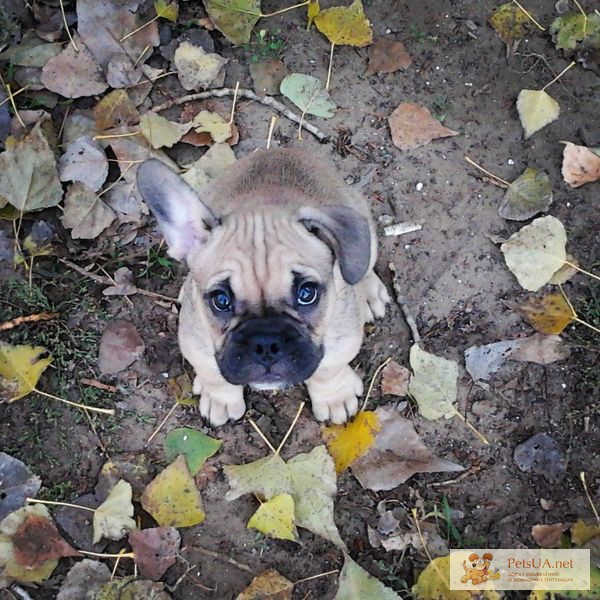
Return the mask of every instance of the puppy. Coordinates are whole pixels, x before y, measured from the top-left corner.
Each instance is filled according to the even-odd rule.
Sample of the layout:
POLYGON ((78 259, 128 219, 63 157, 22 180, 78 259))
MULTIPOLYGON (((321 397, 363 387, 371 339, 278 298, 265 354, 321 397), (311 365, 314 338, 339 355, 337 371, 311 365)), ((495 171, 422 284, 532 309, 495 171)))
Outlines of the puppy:
POLYGON ((373 270, 377 245, 375 226, 364 198, 347 186, 323 157, 295 149, 260 150, 235 163, 218 182, 207 185, 200 198, 180 177, 164 164, 154 158, 141 164, 136 175, 140 193, 156 217, 172 257, 186 262, 190 271, 182 287, 178 340, 183 354, 195 370, 194 393, 200 394, 200 412, 214 427, 242 417, 245 411, 244 386, 266 391, 305 382, 317 420, 343 423, 358 410, 358 397, 363 393, 363 381, 348 364, 360 350, 365 322, 384 315, 389 296, 387 290, 373 270))

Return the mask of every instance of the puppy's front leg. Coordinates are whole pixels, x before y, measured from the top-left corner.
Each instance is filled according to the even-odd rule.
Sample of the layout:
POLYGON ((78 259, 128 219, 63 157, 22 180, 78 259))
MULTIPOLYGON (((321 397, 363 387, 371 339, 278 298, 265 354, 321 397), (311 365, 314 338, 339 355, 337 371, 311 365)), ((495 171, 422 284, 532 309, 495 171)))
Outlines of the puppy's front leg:
POLYGON ((363 394, 363 381, 347 363, 338 367, 322 368, 317 369, 313 376, 306 381, 307 388, 311 399, 313 414, 320 421, 330 421, 336 424, 341 424, 345 422, 358 411, 358 398, 363 394))
POLYGON ((224 380, 217 382, 213 381, 209 382, 204 381, 197 375, 194 380, 193 387, 193 393, 200 395, 199 409, 202 416, 209 421, 212 426, 221 426, 229 420, 238 420, 244 415, 246 407, 243 396, 243 386, 232 385, 224 380))

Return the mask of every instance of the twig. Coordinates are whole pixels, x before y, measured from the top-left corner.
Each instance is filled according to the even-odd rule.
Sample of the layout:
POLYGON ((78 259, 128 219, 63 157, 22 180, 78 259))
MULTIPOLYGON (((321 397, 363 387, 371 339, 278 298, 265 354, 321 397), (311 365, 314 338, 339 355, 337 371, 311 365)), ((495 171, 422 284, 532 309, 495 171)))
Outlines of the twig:
POLYGON ((430 562, 437 574, 441 581, 445 581, 444 574, 440 572, 440 571, 437 565, 433 560, 428 550, 426 542, 424 538, 421 530, 420 525, 418 514, 416 508, 412 508, 411 511, 415 524, 419 538, 422 544, 424 550, 430 562))
POLYGON ((52 320, 58 317, 59 313, 42 312, 37 314, 25 316, 17 317, 6 322, 0 323, 0 331, 5 331, 21 325, 21 324, 26 323, 52 320))
POLYGON ((64 8, 63 0, 59 0, 60 10, 61 8, 61 13, 65 29, 68 36, 71 44, 76 52, 80 52, 72 36, 68 25, 64 8))
POLYGON ((79 381, 83 384, 105 391, 112 393, 116 393, 118 391, 116 387, 112 385, 106 384, 93 379, 83 378, 79 381))
POLYGON ((232 558, 216 552, 210 550, 199 545, 191 544, 187 546, 189 547, 211 557, 228 563, 234 566, 239 569, 247 572, 253 574, 255 571, 248 566, 244 564, 239 562, 232 558))
POLYGON ((580 474, 580 478, 586 494, 587 499, 595 516, 598 527, 600 527, 600 516, 595 506, 591 496, 587 485, 584 470, 580 474))
POLYGON ((258 426, 252 419, 248 418, 248 421, 250 424, 272 452, 275 454, 277 451, 265 435, 260 429, 258 426))
POLYGON ((277 15, 300 7, 305 6, 309 4, 309 0, 306 0, 302 2, 271 13, 262 13, 261 12, 260 17, 265 18, 277 15))
POLYGON ((275 453, 275 456, 279 455, 280 452, 292 431, 296 424, 304 407, 306 403, 303 401, 300 405, 294 419, 284 437, 278 447, 275 453))
POLYGON ((523 12, 541 31, 545 31, 545 28, 541 25, 539 23, 518 1, 519 0, 513 0, 513 1, 523 12))
POLYGON ((456 483, 458 483, 472 474, 472 469, 468 469, 456 477, 454 478, 438 482, 434 482, 427 484, 431 487, 442 487, 456 483))
MULTIPOLYGON (((98 412, 98 413, 110 415, 114 415, 115 413, 114 409, 107 409, 85 405, 85 404, 74 402, 46 392, 42 391, 35 387, 31 391, 53 400, 59 401, 63 403, 80 409, 86 411, 98 412)), ((9 401, 14 402, 15 400, 9 401)))
POLYGON ((389 268, 392 274, 392 282, 397 304, 399 305, 403 313, 406 322, 411 332, 414 343, 418 343, 421 339, 415 320, 405 301, 400 284, 397 277, 395 265, 391 262, 389 264, 389 268))
POLYGON ((340 571, 338 570, 332 570, 330 571, 318 574, 298 580, 293 584, 294 586, 300 583, 327 576, 338 573, 340 571))
POLYGON ((565 68, 552 80, 541 89, 541 91, 544 91, 551 85, 563 76, 567 71, 573 67, 576 63, 577 62, 573 61, 565 68))
POLYGON ((379 365, 372 377, 365 399, 361 408, 361 412, 365 411, 365 410, 377 377, 384 367, 391 361, 391 357, 388 357, 384 362, 379 365))
MULTIPOLYGON (((163 103, 152 108, 156 112, 162 111, 174 106, 184 104, 191 101, 206 99, 212 97, 221 97, 234 96, 235 90, 231 88, 219 88, 193 94, 174 99, 163 103)), ((272 108, 283 114, 288 119, 298 124, 302 122, 301 117, 290 110, 283 104, 270 96, 261 97, 251 90, 243 88, 239 88, 238 93, 239 97, 256 101, 264 105, 272 108)), ((311 123, 303 122, 302 126, 322 143, 328 142, 330 136, 322 131, 311 123)))
POLYGON ((490 177, 496 180, 500 183, 507 188, 510 187, 510 183, 496 175, 488 171, 480 165, 478 164, 469 157, 465 156, 465 160, 470 164, 486 174, 490 177))
POLYGON ((147 446, 157 434, 171 416, 178 405, 177 401, 171 408, 167 414, 154 431, 148 439, 145 445, 147 446))

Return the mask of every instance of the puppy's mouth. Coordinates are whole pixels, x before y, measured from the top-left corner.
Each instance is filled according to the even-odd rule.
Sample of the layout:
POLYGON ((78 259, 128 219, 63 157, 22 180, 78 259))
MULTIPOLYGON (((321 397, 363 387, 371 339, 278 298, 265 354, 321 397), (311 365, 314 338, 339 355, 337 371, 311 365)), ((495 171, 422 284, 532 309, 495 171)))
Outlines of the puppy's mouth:
POLYGON ((265 317, 254 317, 244 320, 228 334, 221 350, 216 357, 221 373, 228 382, 237 385, 250 385, 257 389, 276 389, 304 382, 314 373, 323 356, 323 349, 312 341, 305 327, 287 315, 265 317))

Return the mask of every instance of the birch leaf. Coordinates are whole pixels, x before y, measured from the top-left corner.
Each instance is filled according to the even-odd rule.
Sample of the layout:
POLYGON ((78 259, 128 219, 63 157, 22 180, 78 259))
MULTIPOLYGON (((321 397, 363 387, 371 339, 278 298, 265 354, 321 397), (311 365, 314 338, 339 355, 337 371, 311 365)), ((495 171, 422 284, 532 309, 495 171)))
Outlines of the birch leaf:
POLYGON ((181 124, 173 122, 152 111, 149 111, 142 116, 140 123, 140 127, 141 131, 153 148, 157 149, 163 147, 171 147, 180 140, 183 136, 190 129, 191 123, 181 124))
POLYGON ((65 152, 60 158, 58 167, 61 181, 77 181, 83 183, 90 189, 95 192, 101 188, 107 177, 108 173, 108 160, 100 144, 88 136, 84 136, 68 145, 65 152))
POLYGON ((260 0, 205 0, 204 4, 208 14, 215 26, 228 40, 237 45, 249 43, 252 29, 261 16, 261 4, 260 0))
POLYGON ((294 502, 292 497, 288 494, 282 494, 273 497, 260 505, 247 524, 248 528, 255 529, 266 535, 279 539, 297 541, 298 537, 296 528, 294 524, 294 502))
POLYGON ((52 361, 52 357, 40 358, 41 355, 48 354, 45 348, 26 345, 14 346, 0 342, 0 399, 12 402, 25 396, 35 389, 41 375, 52 361))
POLYGON ((361 567, 346 554, 343 568, 339 577, 339 586, 334 600, 400 600, 400 596, 396 594, 393 590, 385 586, 361 567))
POLYGON ((253 462, 241 465, 226 465, 223 469, 228 479, 230 488, 226 495, 226 500, 233 500, 245 494, 250 493, 258 494, 268 499, 281 494, 292 494, 293 490, 289 473, 286 465, 279 455, 265 457, 253 462))
POLYGON ((304 113, 326 118, 333 117, 336 106, 329 98, 329 94, 323 87, 319 79, 311 76, 297 73, 292 73, 283 79, 280 86, 281 93, 291 101, 304 113))
POLYGON ((119 480, 115 486, 113 487, 105 501, 95 510, 93 517, 93 523, 94 531, 93 544, 97 543, 103 537, 113 540, 120 540, 126 535, 128 531, 136 529, 136 524, 133 518, 134 509, 132 502, 132 488, 130 484, 124 480, 119 480))
POLYGON ((373 34, 371 25, 364 12, 361 0, 354 0, 350 6, 336 6, 320 11, 314 18, 314 22, 318 30, 326 36, 332 44, 339 45, 346 45, 362 47, 368 45, 372 42, 373 34))
POLYGON ((574 189, 588 183, 596 181, 600 178, 600 149, 576 145, 570 142, 566 142, 563 154, 562 173, 564 181, 574 189))
POLYGON ((525 140, 544 127, 558 118, 560 111, 560 104, 543 90, 533 90, 523 89, 519 94, 517 101, 517 109, 525 135, 525 140))
POLYGON ((522 221, 527 220, 539 213, 547 211, 553 200, 552 185, 548 176, 544 171, 528 167, 518 178, 511 183, 503 198, 498 210, 499 215, 505 219, 522 221))
POLYGON ((114 211, 104 203, 100 196, 82 183, 76 182, 69 187, 65 200, 65 209, 61 219, 64 227, 71 230, 71 236, 75 239, 94 239, 112 223, 116 217, 114 211))

